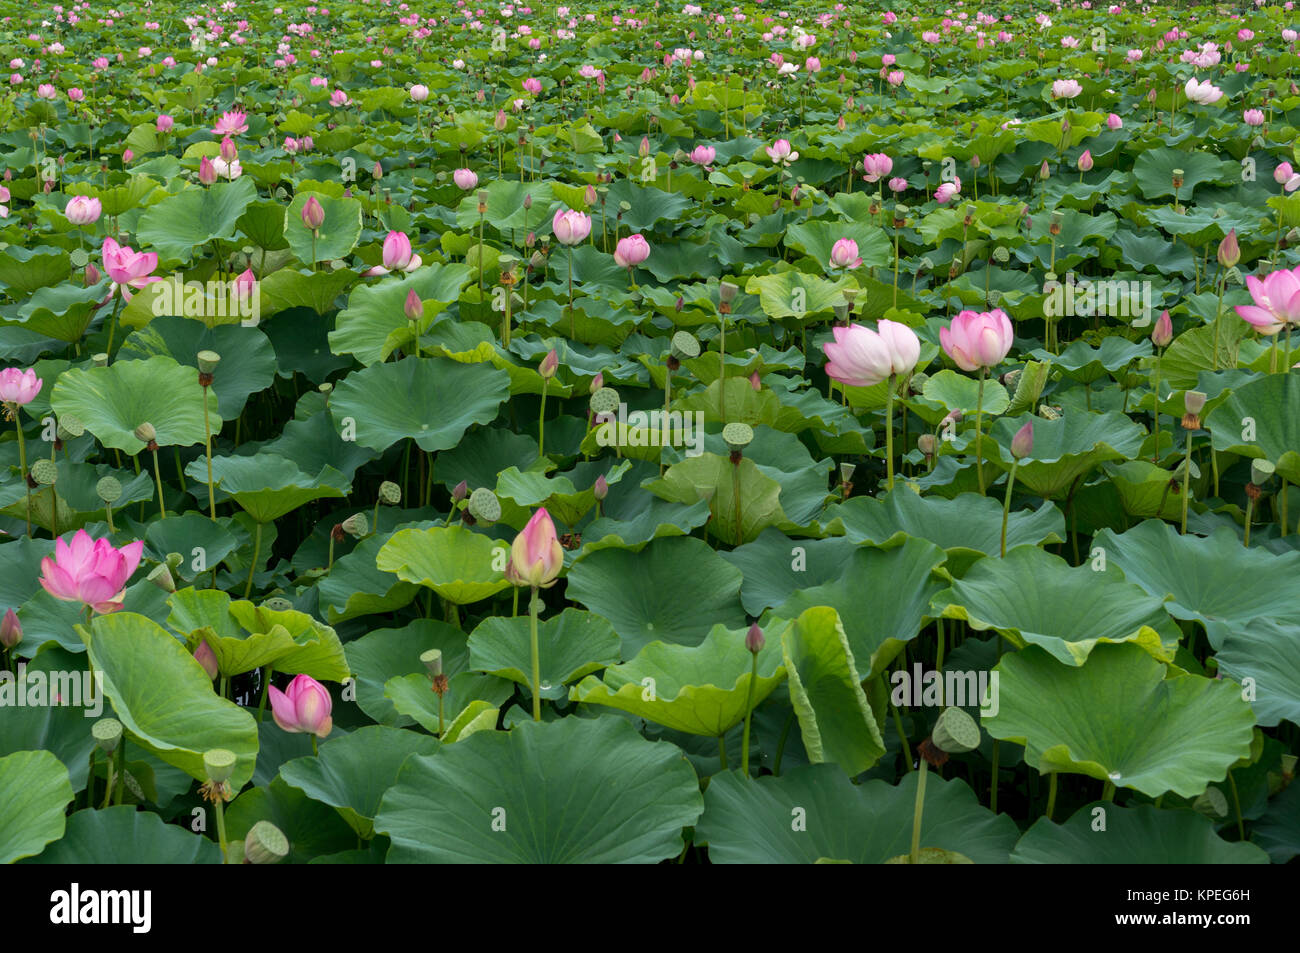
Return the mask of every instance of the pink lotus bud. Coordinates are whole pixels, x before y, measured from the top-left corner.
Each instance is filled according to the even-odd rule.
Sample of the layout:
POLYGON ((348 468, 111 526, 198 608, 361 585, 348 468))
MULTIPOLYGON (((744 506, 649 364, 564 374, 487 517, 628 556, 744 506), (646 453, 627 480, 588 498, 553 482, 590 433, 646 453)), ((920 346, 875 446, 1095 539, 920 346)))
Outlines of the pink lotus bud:
POLYGON ((1233 268, 1240 260, 1241 254, 1238 240, 1233 227, 1220 243, 1217 252, 1218 261, 1225 268, 1233 268))
POLYGON ((314 194, 309 196, 301 211, 301 218, 305 226, 312 231, 318 230, 323 224, 325 216, 324 210, 314 194))
POLYGON ((275 722, 286 732, 315 734, 318 738, 326 738, 332 730, 332 699, 327 689, 319 682, 307 675, 301 674, 294 678, 285 693, 270 685, 268 692, 275 722))
POLYGON ((165 133, 171 130, 174 125, 174 118, 167 114, 161 114, 157 117, 156 124, 156 130, 161 133, 165 133))
POLYGON ((132 150, 128 148, 122 153, 122 160, 124 164, 128 164, 134 159, 134 154, 132 150))
POLYGON ((749 377, 748 379, 751 386, 755 391, 760 391, 762 386, 760 376, 758 371, 754 371, 749 377))
POLYGON ((748 628, 745 638, 745 646, 747 650, 754 654, 759 653, 763 648, 765 644, 765 638, 762 630, 756 622, 748 628))
POLYGON ((386 237, 383 246, 383 267, 389 270, 406 270, 413 260, 413 254, 411 244, 405 233, 397 231, 390 231, 386 237))
POLYGON ((23 629, 21 624, 12 608, 8 608, 0 622, 0 644, 6 649, 12 650, 23 640, 23 629))
POLYGON ((632 268, 641 264, 649 257, 651 250, 650 246, 643 236, 639 234, 634 234, 619 240, 614 253, 614 260, 620 267, 632 268))
POLYGON ((553 347, 544 357, 540 363, 538 368, 538 372, 543 378, 548 380, 554 377, 558 370, 559 363, 558 354, 553 347))
POLYGON ((507 117, 504 110, 499 110, 494 120, 494 127, 496 131, 504 131, 507 126, 507 117))
POLYGON ((232 292, 237 301, 244 302, 251 301, 256 289, 256 279, 251 268, 247 268, 232 281, 232 292))
POLYGON ((584 198, 585 202, 588 207, 595 205, 598 200, 598 194, 593 186, 589 184, 586 187, 584 194, 584 198))
POLYGON ((593 495, 597 501, 604 501, 607 497, 609 488, 608 483, 603 473, 597 477, 593 487, 593 495))
POLYGON ((469 494, 468 485, 466 480, 462 480, 454 488, 451 495, 454 503, 458 503, 466 498, 469 494))
POLYGON ((1081 172, 1086 172, 1092 169, 1094 165, 1094 161, 1092 156, 1090 150, 1085 150, 1079 157, 1077 161, 1077 166, 1081 172))
POLYGON ((85 276, 85 286, 92 286, 98 283, 101 279, 101 275, 99 271, 93 263, 88 263, 85 268, 84 276, 85 276))
POLYGON ((478 177, 476 173, 467 168, 458 169, 453 172, 453 180, 457 186, 463 190, 468 191, 472 190, 478 186, 478 177))
POLYGON ((604 381, 603 372, 599 372, 592 380, 589 387, 589 393, 594 394, 604 386, 604 381))
POLYGON ((429 97, 429 88, 422 84, 415 84, 410 91, 410 96, 413 101, 418 103, 423 102, 429 97))
POLYGON ((640 157, 644 158, 650 155, 650 144, 647 136, 643 136, 638 148, 638 153, 640 157))
POLYGON ((423 303, 415 289, 411 289, 406 297, 404 309, 407 318, 411 321, 416 321, 423 317, 423 303))
POLYGON ((962 370, 969 372, 980 368, 991 369, 1004 359, 1012 346, 1014 335, 1013 327, 1009 318, 1000 308, 987 312, 976 312, 972 310, 963 310, 956 315, 949 326, 939 329, 942 348, 962 370))
POLYGON ((1011 442, 1011 453, 1016 460, 1020 460, 1033 452, 1033 420, 1031 419, 1021 428, 1014 435, 1011 442))
POLYGON ((233 162, 237 157, 237 149, 231 137, 227 134, 220 143, 220 156, 227 162, 233 162))
POLYGON ((1172 321, 1168 310, 1163 310, 1153 329, 1151 335, 1151 340, 1154 346, 1160 348, 1167 347, 1173 339, 1172 321))
POLYGON ((200 182, 205 185, 213 185, 217 180, 217 175, 215 167, 211 161, 207 156, 203 156, 200 160, 199 172, 198 174, 200 182))
POLYGON ((558 539, 553 521, 544 507, 539 508, 513 542, 511 549, 511 564, 518 586, 546 587, 553 583, 563 568, 564 560, 563 549, 558 539))
POLYGON ((384 175, 382 164, 376 160, 372 168, 372 177, 376 179, 381 179, 384 175))
POLYGON ((1123 127, 1123 120, 1116 114, 1112 113, 1107 116, 1106 123, 1108 129, 1114 131, 1123 127))
POLYGON ((218 661, 208 642, 203 641, 194 652, 194 657, 200 664, 210 679, 215 679, 219 673, 218 661))

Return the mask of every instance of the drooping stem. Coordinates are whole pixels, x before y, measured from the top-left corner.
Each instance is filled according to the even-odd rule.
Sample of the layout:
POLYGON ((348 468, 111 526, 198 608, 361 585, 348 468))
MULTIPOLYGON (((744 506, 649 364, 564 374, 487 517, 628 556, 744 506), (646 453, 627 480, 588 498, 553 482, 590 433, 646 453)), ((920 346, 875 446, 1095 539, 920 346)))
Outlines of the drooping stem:
POLYGON ((982 468, 982 405, 985 381, 988 368, 980 367, 979 386, 977 401, 976 428, 976 442, 975 446, 976 466, 979 491, 983 497, 986 491, 982 468))
POLYGON ((540 601, 538 595, 538 589, 535 585, 531 591, 531 596, 529 605, 530 627, 530 639, 532 671, 533 720, 540 723, 541 717, 539 640, 538 635, 538 615, 540 607, 540 601))
POLYGON ((260 555, 262 536, 262 524, 257 522, 255 532, 255 542, 253 556, 250 566, 249 574, 243 596, 246 601, 250 597, 251 591, 257 564, 260 555))
POLYGON ((1013 457, 1012 467, 1008 479, 1004 502, 1004 507, 1001 528, 1001 542, 1000 555, 1005 558, 1006 552, 1006 545, 1009 511, 1016 474, 1018 467, 1018 459, 1013 457))
POLYGON ((914 813, 910 855, 910 863, 914 865, 919 864, 920 840, 922 821, 926 780, 928 771, 928 762, 922 757, 920 765, 914 805, 914 813))
POLYGON ((742 744, 742 773, 747 779, 749 776, 749 755, 751 722, 753 710, 753 702, 757 678, 757 668, 758 656, 757 652, 752 652, 751 678, 748 687, 745 710, 745 717, 742 744))

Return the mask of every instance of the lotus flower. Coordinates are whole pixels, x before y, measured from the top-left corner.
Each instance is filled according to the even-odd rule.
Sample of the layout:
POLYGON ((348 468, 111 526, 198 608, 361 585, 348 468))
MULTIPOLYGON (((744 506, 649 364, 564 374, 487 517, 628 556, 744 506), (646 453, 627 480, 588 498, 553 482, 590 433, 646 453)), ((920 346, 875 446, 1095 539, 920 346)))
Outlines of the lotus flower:
POLYGON ((692 151, 689 156, 690 161, 695 164, 701 166, 706 166, 710 164, 714 161, 716 154, 716 148, 705 145, 697 145, 692 151))
POLYGON ((309 195, 300 213, 303 223, 309 230, 316 231, 323 225, 325 214, 323 207, 314 195, 309 195))
POLYGON ((126 288, 139 289, 150 283, 164 280, 151 274, 158 262, 158 255, 154 253, 135 252, 130 246, 121 246, 111 237, 105 237, 101 250, 105 269, 117 288, 121 288, 125 300, 130 300, 131 294, 126 288))
POLYGON ((793 150, 790 142, 785 139, 779 139, 771 146, 764 149, 773 163, 788 165, 798 159, 799 153, 793 150))
POLYGON ((581 243, 590 234, 592 225, 590 217, 580 212, 567 209, 561 209, 556 212, 552 224, 554 234, 557 241, 561 244, 568 246, 573 246, 581 243))
POLYGON ((892 170, 892 159, 884 154, 866 154, 861 162, 865 173, 864 177, 867 182, 874 183, 887 176, 892 170))
POLYGON ((961 183, 959 177, 952 182, 945 182, 940 184, 936 189, 934 195, 935 200, 940 204, 945 204, 952 200, 960 191, 961 183))
POLYGON ((1189 101, 1201 104, 1212 104, 1218 101, 1223 95, 1222 90, 1215 86, 1207 80, 1200 82, 1193 78, 1188 80, 1184 87, 1184 92, 1189 101))
POLYGON ((395 271, 410 272, 420 267, 423 259, 413 253, 410 241, 404 232, 390 231, 383 242, 383 264, 371 268, 363 273, 366 276, 375 276, 388 274, 395 271))
POLYGON ((826 371, 829 376, 849 386, 871 387, 893 375, 905 375, 914 368, 919 357, 920 341, 908 326, 882 318, 878 323, 877 332, 856 324, 846 327, 836 326, 832 328, 835 340, 822 345, 828 361, 826 371))
POLYGON ((1292 270, 1283 269, 1272 272, 1262 280, 1255 276, 1248 276, 1245 282, 1255 304, 1235 306, 1238 315, 1265 335, 1275 335, 1289 324, 1300 325, 1300 267, 1292 270))
POLYGON ((118 550, 107 538, 94 539, 83 530, 78 530, 70 545, 61 538, 56 540, 55 558, 43 558, 41 584, 46 591, 60 600, 79 602, 102 614, 113 613, 121 608, 126 583, 140 563, 144 541, 137 541, 118 550))
POLYGON ((1052 97, 1055 99, 1073 99, 1080 95, 1082 91, 1082 87, 1075 79, 1055 80, 1052 85, 1052 97))
POLYGON ((1106 123, 1108 129, 1113 131, 1123 128, 1123 119, 1116 114, 1112 113, 1107 116, 1106 123))
POLYGON ((0 370, 0 403, 5 404, 6 416, 13 420, 13 411, 19 406, 23 406, 33 401, 43 387, 43 382, 31 368, 21 372, 18 368, 13 367, 0 370))
POLYGON ((412 85, 410 92, 410 98, 415 102, 419 103, 427 100, 429 93, 429 89, 426 85, 420 84, 412 85))
POLYGON ((842 238, 835 242, 832 248, 829 262, 830 266, 835 268, 854 269, 861 266, 862 261, 859 255, 859 247, 854 239, 842 238))
POLYGON ((473 190, 478 185, 478 177, 476 173, 467 168, 458 169, 453 172, 453 180, 458 187, 466 191, 473 190))
POLYGON ((1010 319, 1000 308, 989 312, 962 311, 957 314, 949 327, 940 328, 940 337, 943 350, 963 371, 974 371, 981 368, 991 369, 1004 359, 1012 346, 1014 334, 1010 319))
POLYGON ((1094 166, 1094 160, 1090 150, 1085 149, 1079 157, 1077 161, 1077 166, 1081 172, 1086 172, 1091 170, 1094 166))
POLYGON ((621 267, 628 268, 633 268, 645 261, 649 256, 651 249, 644 237, 639 234, 633 234, 618 241, 614 255, 615 262, 621 267))
POLYGON ((274 721, 285 732, 312 734, 319 738, 326 738, 332 730, 332 699, 327 689, 319 682, 307 675, 301 674, 295 677, 284 692, 271 685, 268 690, 274 721))
POLYGON ((65 208, 64 213, 69 223, 79 226, 91 225, 98 220, 102 213, 102 202, 97 198, 86 196, 75 196, 70 200, 65 208))
POLYGON ((232 110, 224 113, 213 128, 212 133, 217 136, 224 136, 234 134, 240 134, 248 130, 246 113, 240 110, 232 110))
POLYGON ((563 549, 558 539, 554 523, 543 506, 537 510, 521 532, 516 537, 511 546, 511 561, 513 573, 523 586, 548 587, 555 581, 564 565, 563 549))

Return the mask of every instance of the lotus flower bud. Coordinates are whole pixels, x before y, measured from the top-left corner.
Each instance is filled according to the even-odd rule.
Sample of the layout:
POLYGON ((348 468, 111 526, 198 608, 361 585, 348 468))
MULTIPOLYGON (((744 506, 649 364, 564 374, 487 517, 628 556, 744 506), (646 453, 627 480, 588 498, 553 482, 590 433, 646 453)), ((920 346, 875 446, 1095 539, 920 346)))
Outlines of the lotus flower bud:
POLYGON ((423 304, 417 292, 411 288, 406 297, 404 307, 405 314, 408 319, 413 322, 418 321, 423 315, 423 304))
POLYGON ((123 726, 120 721, 112 717, 99 719, 92 727, 92 736, 97 746, 106 753, 111 755, 115 752, 121 740, 123 733, 123 726))
POLYGON ((593 394, 604 386, 604 381, 603 372, 598 372, 592 380, 589 386, 589 394, 593 394))
POLYGON ((394 506, 400 504, 402 496, 400 486, 392 481, 383 481, 380 486, 378 492, 378 497, 381 502, 387 505, 394 506))
POLYGON ((548 380, 554 377, 557 372, 559 364, 558 354, 553 347, 545 356, 539 365, 538 372, 544 379, 548 380))
POLYGON ((1162 312, 1151 333, 1151 340, 1154 346, 1158 348, 1168 347, 1173 338, 1172 322, 1168 309, 1162 312))
POLYGON ((1033 423, 1032 419, 1018 430, 1011 441, 1011 453, 1016 460, 1020 460, 1032 453, 1033 447, 1033 423))
POLYGON ((340 525, 345 533, 356 539, 359 539, 367 535, 369 531, 369 525, 367 516, 363 513, 357 513, 344 520, 340 525))
POLYGON ((92 286, 98 283, 101 279, 101 275, 99 271, 93 263, 88 263, 85 268, 84 275, 84 282, 87 287, 92 286))
POLYGON ((23 636, 23 628, 13 608, 7 608, 0 622, 0 646, 6 649, 11 650, 21 643, 23 636))
POLYGON ((1217 251, 1218 262, 1225 268, 1233 268, 1240 260, 1241 254, 1238 240, 1234 229, 1230 230, 1221 242, 1217 251))
POLYGON ((207 156, 203 156, 200 160, 199 170, 198 174, 199 180, 203 185, 213 185, 217 180, 217 173, 215 167, 211 161, 207 156))
POLYGON ((466 480, 461 480, 454 488, 451 495, 453 504, 458 503, 466 498, 469 493, 468 485, 466 480))
POLYGON ((219 674, 219 668, 218 661, 210 645, 205 641, 199 644, 194 653, 194 657, 202 667, 210 679, 215 679, 219 674))
POLYGON ((512 543, 510 560, 515 577, 524 585, 538 588, 552 585, 564 567, 564 554, 552 520, 545 508, 541 507, 533 515, 512 543))
POLYGON ((101 479, 97 482, 96 489, 97 496, 106 503, 110 505, 116 503, 123 493, 121 483, 115 478, 110 476, 101 479))
POLYGON ((244 842, 244 862, 250 864, 271 864, 278 863, 286 858, 289 852, 289 843, 283 832, 268 820, 260 820, 250 828, 244 842))
POLYGON ((301 211, 301 220, 308 229, 314 231, 319 230, 323 224, 325 216, 324 208, 313 194, 309 196, 301 211))
POLYGON ((597 477, 593 486, 593 494, 595 499, 599 502, 604 501, 607 497, 609 489, 608 482, 603 474, 597 477))
POLYGON ((219 153, 222 159, 229 163, 233 161, 237 158, 237 148, 229 135, 227 135, 222 140, 219 147, 219 153))
POLYGON ((206 751, 203 756, 204 769, 210 781, 219 784, 223 784, 229 780, 233 774, 237 763, 237 757, 234 752, 227 749, 216 748, 206 751))
POLYGON ((501 513, 500 503, 493 491, 485 487, 481 487, 476 489, 470 494, 467 509, 469 513, 476 521, 489 525, 500 519, 501 513))
POLYGON ((32 463, 30 470, 31 477, 38 484, 44 486, 52 486, 56 483, 58 476, 57 464, 52 460, 41 458, 32 463))
POLYGON ((765 644, 765 638, 762 630, 757 623, 753 623, 746 632, 745 641, 745 645, 747 650, 754 654, 759 653, 763 648, 765 644))

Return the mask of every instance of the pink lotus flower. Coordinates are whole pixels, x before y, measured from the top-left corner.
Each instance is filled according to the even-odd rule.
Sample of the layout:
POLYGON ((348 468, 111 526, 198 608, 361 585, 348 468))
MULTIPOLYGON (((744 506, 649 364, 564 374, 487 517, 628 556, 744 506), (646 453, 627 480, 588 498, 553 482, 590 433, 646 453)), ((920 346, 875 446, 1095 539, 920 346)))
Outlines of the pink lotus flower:
POLYGON ((121 288, 124 299, 129 301, 131 296, 128 288, 139 289, 150 283, 162 281, 161 277, 151 276, 151 272, 157 267, 158 257, 156 253, 135 252, 130 246, 121 246, 111 237, 106 237, 101 248, 102 259, 107 272, 117 288, 121 288))
POLYGON ((122 608, 125 585, 140 563, 144 541, 137 541, 118 550, 107 538, 94 539, 83 530, 78 530, 69 545, 61 538, 56 541, 55 558, 43 558, 41 584, 46 591, 60 600, 78 602, 91 607, 96 613, 109 614, 122 608))
POLYGON ((940 204, 945 204, 952 200, 959 192, 961 185, 959 177, 952 182, 945 182, 940 184, 936 189, 934 195, 935 200, 940 204))
POLYGON ((798 159, 799 153, 793 150, 790 142, 785 139, 779 139, 771 146, 764 149, 773 163, 788 165, 798 159))
POLYGON ((705 145, 697 145, 692 151, 689 156, 690 161, 695 164, 701 166, 706 166, 710 164, 714 161, 716 154, 716 148, 705 145))
POLYGON ((834 243, 831 251, 829 263, 832 268, 854 269, 862 265, 857 242, 850 238, 841 238, 834 243))
POLYGON ((1166 347, 1173 341, 1173 330, 1171 316, 1167 309, 1162 312, 1153 329, 1150 337, 1154 346, 1158 348, 1166 347))
POLYGON ((247 114, 239 109, 224 112, 213 128, 212 133, 217 136, 224 136, 234 134, 240 134, 247 131, 247 114))
POLYGON ((632 268, 644 262, 649 256, 651 249, 643 236, 639 234, 633 234, 618 241, 614 255, 615 262, 621 267, 632 268))
POLYGON ((57 90, 52 84, 44 83, 38 85, 36 92, 37 98, 52 100, 57 98, 57 90))
POLYGON ((822 345, 828 361, 825 368, 828 375, 846 385, 864 387, 872 386, 894 375, 905 375, 914 369, 920 353, 920 343, 915 333, 906 325, 881 318, 876 331, 854 324, 844 327, 836 325, 832 329, 835 340, 822 345))
POLYGON ((885 79, 889 85, 893 87, 901 86, 904 82, 905 78, 904 72, 900 70, 890 70, 885 79))
POLYGON ((69 99, 74 102, 80 102, 84 100, 84 92, 80 88, 74 87, 67 90, 67 94, 69 99))
POLYGON ((1116 114, 1112 113, 1107 116, 1106 123, 1108 129, 1114 131, 1123 128, 1123 119, 1116 114))
POLYGON ((198 176, 200 183, 204 185, 213 185, 217 180, 217 171, 211 159, 206 156, 201 156, 200 161, 198 176))
POLYGON ((907 179, 900 177, 894 177, 889 180, 888 185, 891 190, 895 193, 900 193, 907 189, 907 179))
POLYGON ((174 125, 174 121, 173 117, 167 114, 160 114, 156 120, 156 132, 165 133, 171 130, 174 125))
POLYGON ((1199 82, 1194 78, 1188 80, 1184 87, 1184 92, 1189 101, 1207 105, 1215 103, 1223 96, 1222 90, 1208 81, 1199 82))
POLYGON ((538 509, 523 529, 513 541, 511 549, 511 565, 519 586, 547 587, 553 584, 563 567, 564 559, 563 549, 558 539, 554 524, 546 509, 542 507, 538 509))
POLYGON ((592 224, 589 216, 577 211, 566 209, 559 209, 553 218, 552 227, 556 239, 561 245, 572 246, 579 244, 588 237, 591 231, 592 224))
POLYGON ((21 372, 16 366, 0 370, 0 404, 4 404, 7 418, 12 420, 17 407, 30 403, 38 395, 44 383, 31 368, 21 372))
POLYGON ((1082 86, 1074 79, 1055 80, 1052 85, 1052 97, 1055 99, 1073 99, 1080 95, 1082 91, 1082 86))
POLYGON ((478 183, 478 177, 476 173, 467 168, 458 169, 453 172, 453 180, 457 186, 463 190, 468 191, 474 189, 478 183))
POLYGON ((861 162, 865 173, 864 178, 867 182, 874 183, 887 176, 892 170, 892 159, 886 154, 866 154, 861 162))
POLYGON ((413 253, 409 238, 404 232, 390 231, 387 235, 383 244, 383 264, 371 268, 363 273, 366 276, 376 276, 388 274, 395 271, 410 272, 420 267, 423 259, 413 253))
POLYGON ((522 85, 524 90, 531 94, 536 95, 542 91, 542 85, 541 81, 534 77, 529 77, 524 80, 522 85))
POLYGON ((75 196, 68 203, 64 211, 65 216, 72 225, 83 226, 92 224, 98 220, 102 213, 102 202, 97 198, 86 196, 75 196))
POLYGON ((325 214, 323 207, 319 202, 315 195, 309 195, 301 211, 300 215, 304 224, 309 230, 316 231, 323 225, 325 214))
POLYGON ((422 84, 417 84, 412 86, 410 92, 410 96, 413 101, 419 103, 427 100, 429 93, 429 88, 422 84))
POLYGON ((1084 150, 1077 160, 1077 166, 1081 172, 1086 172, 1091 170, 1094 166, 1094 161, 1092 156, 1090 150, 1084 150))
POLYGON ((940 329, 941 344, 945 352, 963 371, 974 371, 981 368, 991 369, 1001 362, 1009 352, 1013 342, 1014 334, 1010 319, 1000 308, 989 312, 961 311, 954 318, 950 326, 940 329))
POLYGON ((1258 109, 1248 109, 1243 112, 1243 119, 1246 124, 1252 126, 1261 126, 1265 118, 1264 113, 1258 109))
POLYGON ((273 686, 269 686, 268 693, 274 720, 281 729, 290 733, 308 733, 324 739, 332 732, 332 699, 327 689, 319 682, 307 675, 299 674, 291 681, 286 691, 282 692, 273 686))
POLYGON ((340 89, 335 89, 331 95, 329 101, 331 106, 338 108, 348 105, 350 100, 346 93, 340 89))
POLYGON ((1255 304, 1235 307, 1238 315, 1265 335, 1275 335, 1289 324, 1300 325, 1300 267, 1292 270, 1282 269, 1272 272, 1262 280, 1255 276, 1248 276, 1245 282, 1255 304))

